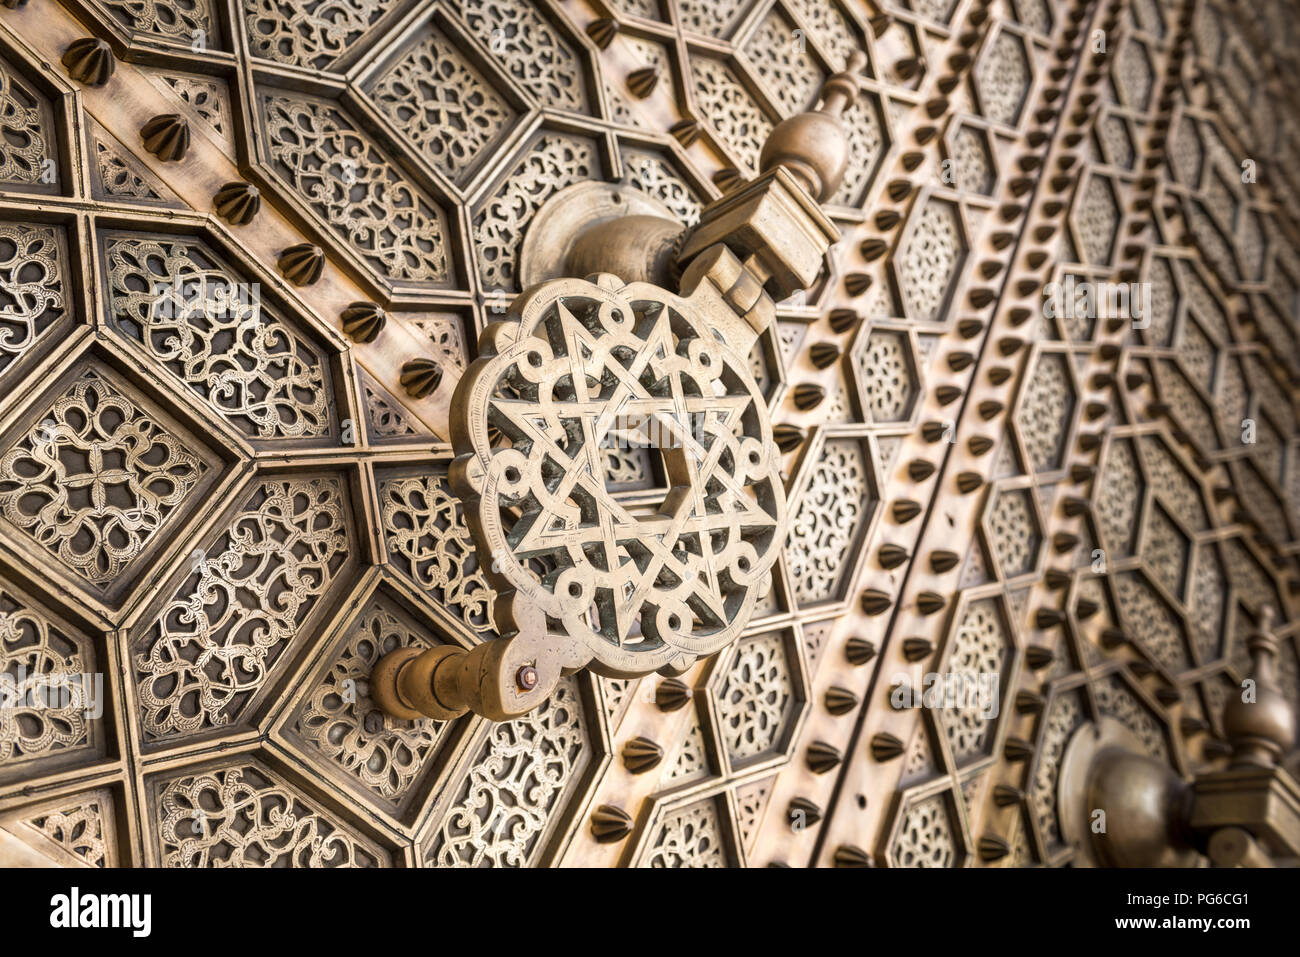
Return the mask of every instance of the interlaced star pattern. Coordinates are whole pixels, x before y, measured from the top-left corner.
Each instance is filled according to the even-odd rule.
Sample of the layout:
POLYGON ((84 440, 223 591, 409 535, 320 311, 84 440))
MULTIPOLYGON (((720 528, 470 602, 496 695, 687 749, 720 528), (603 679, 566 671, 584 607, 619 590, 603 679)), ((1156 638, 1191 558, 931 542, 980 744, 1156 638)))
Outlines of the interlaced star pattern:
POLYGON ((600 670, 615 674, 641 674, 718 650, 737 636, 763 587, 779 547, 785 500, 765 402, 742 357, 689 320, 690 304, 652 286, 565 280, 548 283, 523 298, 513 312, 526 318, 487 338, 502 343, 496 354, 478 360, 459 387, 478 398, 458 413, 453 435, 469 488, 461 491, 488 552, 483 559, 509 597, 544 610, 549 628, 579 640, 600 670), (613 439, 626 436, 628 422, 649 434, 665 474, 663 501, 635 506, 615 498, 606 487, 606 450, 613 439))

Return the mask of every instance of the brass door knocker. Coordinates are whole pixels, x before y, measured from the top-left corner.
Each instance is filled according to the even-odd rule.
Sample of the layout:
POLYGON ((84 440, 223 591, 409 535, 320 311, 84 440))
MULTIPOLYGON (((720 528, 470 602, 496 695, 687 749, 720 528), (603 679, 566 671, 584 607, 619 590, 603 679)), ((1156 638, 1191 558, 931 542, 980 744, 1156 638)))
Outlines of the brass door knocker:
POLYGON ((838 233, 818 205, 836 190, 847 163, 847 143, 837 116, 856 92, 863 56, 855 53, 846 70, 827 81, 821 112, 800 114, 777 126, 762 152, 763 174, 712 203, 692 230, 638 209, 621 217, 588 202, 555 207, 540 229, 563 233, 563 256, 548 248, 552 271, 580 270, 587 278, 549 278, 527 289, 480 337, 479 356, 455 387, 448 423, 454 451, 451 484, 463 503, 481 565, 498 592, 494 617, 503 635, 468 652, 446 647, 398 650, 381 659, 371 678, 374 700, 394 717, 449 719, 470 710, 498 721, 526 713, 547 698, 561 676, 584 667, 615 678, 683 672, 699 657, 717 653, 740 635, 765 589, 787 532, 785 492, 767 404, 750 370, 750 349, 775 316, 773 303, 813 284, 838 233), (661 455, 666 487, 656 502, 633 508, 615 499, 606 488, 603 449, 634 434, 661 455))

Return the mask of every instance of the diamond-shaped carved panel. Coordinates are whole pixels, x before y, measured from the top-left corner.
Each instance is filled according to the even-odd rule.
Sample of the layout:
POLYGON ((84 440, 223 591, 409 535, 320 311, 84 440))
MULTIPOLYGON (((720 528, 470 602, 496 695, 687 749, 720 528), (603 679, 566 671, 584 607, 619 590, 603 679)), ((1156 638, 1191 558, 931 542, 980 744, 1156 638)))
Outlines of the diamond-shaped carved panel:
POLYGON ((894 264, 906 309, 911 317, 925 321, 940 321, 967 253, 968 247, 959 207, 955 202, 931 196, 918 206, 894 264))
POLYGON ((196 435, 139 394, 135 388, 105 364, 92 360, 79 365, 29 408, 17 426, 10 429, 0 443, 0 514, 7 526, 39 554, 53 561, 87 591, 112 605, 134 584, 133 573, 153 557, 223 475, 222 462, 196 435))

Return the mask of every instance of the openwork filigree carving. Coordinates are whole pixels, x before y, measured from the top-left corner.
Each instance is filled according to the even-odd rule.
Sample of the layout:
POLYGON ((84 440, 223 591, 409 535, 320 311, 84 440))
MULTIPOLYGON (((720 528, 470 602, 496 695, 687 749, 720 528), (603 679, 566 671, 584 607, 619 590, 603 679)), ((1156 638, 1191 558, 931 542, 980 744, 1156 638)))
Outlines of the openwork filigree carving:
POLYGON ((397 0, 268 0, 243 0, 242 5, 250 49, 254 55, 287 64, 315 69, 326 69, 350 50, 385 13, 396 5, 397 0))
POLYGON ((922 868, 944 868, 956 866, 957 858, 957 845, 946 796, 939 794, 912 803, 907 807, 890 850, 895 866, 922 868))
POLYGON ((730 68, 720 60, 694 54, 690 61, 695 94, 703 119, 712 124, 718 136, 738 162, 756 171, 761 148, 772 129, 772 124, 753 97, 736 78, 730 68))
POLYGON ((804 45, 791 40, 795 26, 776 10, 772 10, 750 34, 742 49, 753 65, 755 71, 786 115, 806 109, 824 80, 824 75, 804 45))
POLYGON ((52 146, 48 139, 51 118, 44 102, 26 83, 6 60, 0 58, 0 182, 29 185, 52 181, 41 177, 55 175, 52 146))
POLYGON ((917 385, 912 368, 911 348, 904 333, 887 330, 873 330, 868 338, 858 371, 867 397, 867 410, 873 423, 890 423, 906 419, 910 412, 917 385))
POLYGON ((297 634, 305 618, 331 584, 350 551, 342 483, 335 477, 266 480, 259 483, 221 538, 205 553, 196 549, 190 557, 190 573, 137 642, 134 661, 141 722, 148 739, 171 738, 225 725, 241 716, 297 634))
POLYGON ((837 598, 846 565, 853 557, 850 552, 863 522, 868 518, 874 505, 869 475, 870 467, 859 439, 833 439, 825 443, 815 469, 800 498, 800 502, 792 517, 786 551, 786 559, 796 598, 803 605, 837 598))
POLYGON ((1033 467, 1038 471, 1046 471, 1059 467, 1075 402, 1075 393, 1066 358, 1056 353, 1044 353, 1039 356, 1021 398, 1017 418, 1023 439, 1033 467))
MULTIPOLYGON (((1010 643, 996 600, 987 598, 969 603, 963 613, 945 658, 945 672, 961 676, 964 697, 954 704, 937 709, 955 761, 960 765, 987 754, 996 720, 997 699, 982 702, 973 690, 995 680, 986 676, 996 675, 1000 681, 1010 643)), ((1000 693, 1000 687, 994 686, 992 692, 995 696, 1000 693)))
POLYGON ((492 724, 461 785, 454 802, 426 846, 425 863, 434 867, 521 867, 535 862, 572 786, 576 783, 592 749, 583 701, 575 677, 562 679, 546 702, 533 711, 510 722, 492 724))
POLYGON ((942 318, 941 312, 966 254, 958 207, 953 202, 931 198, 923 207, 901 254, 898 268, 903 282, 903 295, 910 310, 917 319, 936 322, 942 318))
POLYGON ((109 851, 105 842, 104 810, 101 806, 99 798, 93 798, 76 804, 43 813, 29 821, 32 825, 69 853, 93 867, 104 867, 109 857, 109 851))
POLYGON ((587 102, 581 62, 572 45, 559 34, 536 9, 522 0, 466 0, 458 9, 469 28, 502 59, 507 70, 545 106, 584 113, 587 102))
POLYGON ((211 466, 189 448, 188 438, 165 427, 92 366, 73 382, 0 457, 0 514, 91 586, 106 586, 115 583, 180 511, 211 466))
POLYGON ((532 217, 545 201, 564 187, 599 174, 594 143, 567 135, 547 133, 537 141, 474 219, 474 236, 479 275, 484 289, 493 292, 518 291, 518 255, 524 232, 532 217))
POLYGON ((387 855, 348 831, 334 816, 323 812, 263 766, 251 762, 205 772, 179 775, 157 785, 155 803, 157 838, 163 867, 350 867, 387 866, 387 855))
POLYGON ((460 502, 452 495, 445 476, 434 474, 409 477, 381 476, 378 481, 381 514, 387 559, 430 594, 433 599, 475 631, 493 630, 492 609, 495 594, 480 569, 473 539, 465 523, 460 502))
POLYGON ((641 866, 655 868, 720 868, 729 866, 729 858, 722 829, 722 824, 715 798, 706 798, 671 813, 664 818, 641 866))
POLYGON ((482 554, 494 556, 489 576, 508 595, 515 624, 541 616, 581 646, 564 654, 590 657, 601 674, 638 675, 713 652, 729 643, 747 620, 778 551, 785 504, 764 400, 743 359, 693 322, 688 303, 647 284, 622 285, 609 276, 598 285, 580 279, 546 282, 513 304, 510 320, 485 330, 482 357, 461 381, 452 418, 453 442, 460 456, 452 473, 482 554), (622 433, 652 429, 672 488, 653 514, 637 514, 615 500, 606 485, 603 446, 622 433), (493 448, 489 428, 505 437, 493 448), (544 566, 540 580, 531 568, 544 566))
POLYGON ((367 679, 376 662, 385 654, 400 647, 430 647, 434 642, 382 598, 373 599, 349 628, 327 671, 309 694, 292 728, 310 750, 318 753, 391 805, 404 798, 428 765, 447 726, 435 720, 407 721, 383 714, 370 699, 367 679))
POLYGON ((262 109, 273 167, 343 242, 386 279, 446 284, 450 274, 447 244, 448 231, 443 212, 404 177, 398 168, 371 138, 358 130, 338 108, 328 102, 286 94, 263 96, 262 109))
POLYGON ((0 223, 0 372, 4 371, 32 348, 43 333, 66 311, 65 286, 67 275, 62 230, 41 224, 0 223))
POLYGON ((1042 539, 1028 490, 1005 490, 998 494, 995 506, 989 515, 989 526, 994 550, 1004 577, 1011 578, 1034 571, 1042 539))
POLYGON ((149 34, 161 39, 182 43, 188 47, 196 40, 196 32, 206 43, 214 37, 214 17, 210 0, 102 0, 127 28, 138 34, 149 34))
POLYGON ((93 703, 88 697, 91 690, 80 677, 94 671, 92 653, 87 639, 60 629, 47 616, 5 588, 0 591, 0 675, 5 681, 0 687, 0 772, 17 763, 91 747, 97 738, 90 716, 93 703))
POLYGON ((378 77, 369 93, 379 108, 434 166, 454 180, 462 182, 518 115, 483 75, 457 49, 451 38, 431 26, 418 41, 378 77))
POLYGON ((984 58, 976 76, 977 89, 985 116, 994 121, 1011 126, 1017 126, 1032 78, 1028 55, 1021 37, 1007 31, 1002 31, 984 58))
POLYGON ((733 763, 764 756, 779 746, 781 736, 791 716, 794 697, 793 677, 786 655, 786 646, 781 633, 769 633, 742 640, 733 652, 726 676, 717 693, 722 738, 733 763))
POLYGON ((243 277, 223 265, 203 244, 192 240, 176 242, 144 237, 114 238, 107 243, 109 298, 115 323, 172 373, 244 433, 261 439, 318 437, 330 433, 329 378, 317 350, 269 310, 243 277))

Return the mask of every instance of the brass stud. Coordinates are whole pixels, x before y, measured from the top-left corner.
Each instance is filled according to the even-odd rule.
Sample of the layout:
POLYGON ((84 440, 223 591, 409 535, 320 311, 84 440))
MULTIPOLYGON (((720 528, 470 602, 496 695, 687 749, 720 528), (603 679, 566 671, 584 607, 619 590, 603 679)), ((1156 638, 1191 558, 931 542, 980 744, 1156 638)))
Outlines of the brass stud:
POLYGON ((859 702, 858 696, 850 690, 837 686, 833 686, 827 690, 824 700, 825 706, 829 713, 836 716, 841 716, 855 709, 859 702))
POLYGON ((693 696, 693 692, 691 688, 678 678, 666 678, 657 685, 655 691, 655 701, 658 708, 664 712, 672 712, 680 709, 690 702, 693 696))
POLYGON ((1035 616, 1035 627, 1039 629, 1049 629, 1058 626, 1063 622, 1065 617, 1063 613, 1057 609, 1046 607, 1036 609, 1035 616))
POLYGON ((790 802, 787 808, 787 820, 793 830, 797 832, 820 821, 822 817, 822 809, 815 803, 809 799, 802 797, 795 797, 790 802))
POLYGON ((795 387, 792 395, 793 403, 799 410, 807 412, 815 408, 823 402, 826 396, 826 389, 818 383, 804 383, 795 387))
POLYGON ((1006 740, 1004 747, 1004 754, 1007 760, 1015 762, 1024 762, 1033 756, 1034 750, 1031 744, 1026 740, 1016 737, 1011 737, 1006 740))
POLYGON ((874 260, 884 254, 887 249, 887 244, 883 239, 873 238, 860 243, 860 251, 863 258, 869 261, 874 260))
POLYGON ((991 863, 1006 857, 1010 852, 1010 844, 1004 839, 996 835, 987 834, 980 837, 978 841, 978 852, 982 862, 991 863))
POLYGON ((773 439, 779 450, 784 454, 792 452, 802 444, 806 435, 805 430, 795 425, 781 424, 773 427, 773 439))
POLYGON ((632 95, 640 99, 645 99, 651 95, 658 83, 660 72, 658 66, 648 66, 631 71, 627 77, 627 86, 632 95))
POLYGON ((1037 671, 1049 667, 1055 661, 1055 654, 1051 649, 1040 645, 1030 645, 1025 650, 1025 657, 1026 663, 1031 670, 1037 671))
POLYGON ((1045 700, 1041 694, 1027 690, 1017 691, 1015 699, 1015 705, 1017 712, 1023 715, 1041 713, 1045 705, 1045 700))
POLYGON ((927 460, 921 459, 913 459, 908 466, 908 474, 912 481, 917 482, 921 482, 929 478, 935 471, 935 465, 927 460))
POLYGON ((323 251, 320 247, 309 243, 304 243, 285 248, 280 254, 276 264, 283 276, 295 285, 300 286, 310 285, 318 280, 322 272, 325 259, 323 251))
POLYGON ((353 303, 343 310, 341 317, 345 334, 355 342, 361 344, 373 342, 378 336, 386 324, 386 314, 382 308, 373 302, 361 301, 353 303))
POLYGON ((959 555, 953 551, 945 550, 934 550, 930 556, 930 566, 932 571, 937 574, 943 574, 954 568, 960 560, 959 555))
POLYGON ((930 639, 918 636, 904 638, 901 648, 904 658, 911 663, 919 662, 929 657, 934 652, 934 645, 930 639))
POLYGON ((651 739, 642 736, 638 736, 631 739, 625 744, 621 753, 624 765, 631 774, 640 774, 652 769, 662 761, 664 754, 663 748, 651 739))
POLYGON ((933 443, 937 442, 943 439, 947 436, 950 426, 946 423, 935 421, 927 421, 921 425, 921 435, 926 442, 933 443))
POLYGON ((899 500, 894 503, 892 507, 892 513, 895 520, 901 524, 906 524, 919 515, 921 511, 921 507, 919 503, 909 500, 899 500))
POLYGON ((841 356, 841 350, 833 343, 822 342, 814 344, 810 349, 809 353, 812 364, 818 369, 826 369, 835 363, 841 356))
POLYGON ((943 596, 931 591, 923 591, 917 597, 917 612, 925 617, 936 613, 941 610, 945 606, 946 602, 943 596))
POLYGON ((1066 496, 1061 507, 1065 515, 1069 517, 1075 517, 1087 513, 1090 507, 1088 500, 1077 496, 1066 496))
POLYGON ((1165 686, 1161 686, 1155 690, 1155 696, 1160 703, 1166 707, 1172 707, 1177 704, 1181 703, 1181 696, 1179 692, 1176 688, 1165 686))
POLYGON ((111 48, 105 41, 97 38, 87 37, 75 41, 68 46, 61 58, 61 62, 72 79, 87 86, 97 87, 105 84, 113 76, 116 64, 111 48))
POLYGON ((886 543, 879 548, 878 559, 881 567, 887 570, 891 570, 905 563, 909 557, 908 552, 901 546, 891 543, 886 543))
POLYGON ((153 117, 141 129, 142 140, 147 151, 153 154, 162 161, 178 161, 184 157, 190 144, 190 133, 188 123, 180 114, 166 114, 153 117))
POLYGON ((851 296, 859 296, 865 293, 872 286, 873 279, 870 275, 863 273, 851 273, 845 277, 845 287, 851 296))
POLYGON ((919 73, 924 68, 924 62, 922 58, 918 57, 908 57, 900 60, 896 63, 894 68, 898 77, 904 81, 908 80, 919 73))
POLYGON ((1024 800, 1024 792, 1012 786, 1003 784, 996 784, 993 790, 993 801, 999 807, 1005 807, 1017 805, 1024 800))
POLYGON ((1184 716, 1180 721, 1180 731, 1184 737, 1191 737, 1205 732, 1210 729, 1208 723, 1203 719, 1193 716, 1184 716))
POLYGON ((832 770, 842 762, 843 757, 839 749, 824 741, 814 741, 809 747, 805 756, 806 766, 815 774, 824 774, 832 770))
POLYGON ((893 759, 901 755, 904 749, 903 742, 896 736, 887 732, 880 732, 872 736, 870 744, 870 751, 875 760, 882 763, 893 759))
POLYGON ((890 199, 894 202, 901 202, 909 196, 913 188, 911 182, 905 179, 897 179, 890 182, 887 187, 887 193, 890 199))
POLYGON ((838 308, 830 311, 828 315, 828 323, 834 333, 841 334, 847 333, 857 327, 862 321, 860 314, 854 310, 845 308, 838 308))
POLYGON ((589 37, 599 49, 606 49, 619 31, 619 24, 615 19, 606 17, 593 20, 587 25, 586 30, 589 37))
POLYGON ((832 855, 832 863, 835 868, 870 868, 874 866, 871 856, 864 850, 853 845, 839 845, 832 855))
POLYGON ((409 360, 403 364, 399 381, 409 396, 416 399, 423 399, 437 390, 442 378, 442 369, 439 363, 432 359, 421 357, 409 360))
POLYGON ((1100 636, 1100 642, 1102 646, 1108 650, 1113 650, 1126 644, 1128 640, 1127 636, 1121 629, 1110 627, 1103 630, 1100 636))
POLYGON ((590 824, 593 837, 598 843, 613 843, 623 840, 631 833, 633 825, 632 818, 623 810, 615 805, 600 805, 592 814, 590 824))
POLYGON ((700 133, 700 126, 698 122, 692 119, 684 119, 671 125, 669 129, 670 134, 676 139, 683 148, 689 148, 698 140, 700 133))
POLYGON ((877 589, 867 588, 861 596, 861 606, 864 613, 871 616, 878 616, 888 609, 893 604, 893 597, 877 589))
POLYGON ((721 192, 727 193, 744 183, 744 179, 740 172, 733 167, 726 167, 713 174, 712 180, 721 192))
POLYGON ((223 186, 214 197, 214 207, 218 215, 234 226, 245 225, 251 221, 260 209, 261 199, 258 189, 253 185, 242 182, 232 182, 223 186))
POLYGON ((845 655, 850 664, 856 667, 860 667, 870 662, 876 655, 876 648, 873 643, 860 637, 852 637, 846 642, 845 655))

